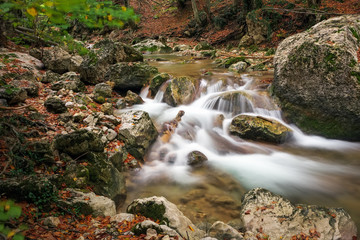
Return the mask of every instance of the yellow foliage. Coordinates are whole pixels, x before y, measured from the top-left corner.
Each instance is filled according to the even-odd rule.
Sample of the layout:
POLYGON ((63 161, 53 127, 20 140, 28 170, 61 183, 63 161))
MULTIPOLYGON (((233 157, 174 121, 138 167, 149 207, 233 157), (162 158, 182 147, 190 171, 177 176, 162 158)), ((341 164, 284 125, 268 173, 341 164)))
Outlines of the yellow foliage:
POLYGON ((126 11, 128 9, 124 6, 121 7, 122 11, 126 11))
POLYGON ((33 7, 30 8, 28 8, 27 11, 32 17, 38 16, 36 15, 38 14, 36 9, 33 7))
POLYGON ((7 238, 9 238, 15 235, 15 231, 11 231, 7 234, 7 238))
POLYGON ((108 21, 112 21, 113 19, 112 15, 108 15, 108 17, 107 15, 108 21))

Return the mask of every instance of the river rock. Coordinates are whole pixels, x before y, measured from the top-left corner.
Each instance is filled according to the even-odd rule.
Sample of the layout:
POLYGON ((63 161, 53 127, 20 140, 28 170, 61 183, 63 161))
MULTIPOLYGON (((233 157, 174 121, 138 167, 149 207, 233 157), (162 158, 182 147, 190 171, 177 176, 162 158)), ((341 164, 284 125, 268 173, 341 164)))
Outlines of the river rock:
POLYGON ((138 95, 130 90, 128 90, 126 95, 124 99, 125 99, 125 101, 128 105, 129 106, 135 105, 136 104, 140 104, 144 103, 143 99, 138 95))
POLYGON ((60 204, 64 205, 69 207, 78 209, 80 214, 97 216, 115 216, 116 212, 115 202, 108 198, 103 196, 99 196, 92 192, 86 193, 69 188, 65 190, 68 191, 70 196, 64 200, 60 200, 60 204))
POLYGON ((216 221, 210 228, 209 232, 209 236, 218 239, 233 239, 240 240, 244 239, 242 235, 232 227, 220 221, 216 221))
POLYGON ((172 52, 172 48, 169 47, 165 44, 159 41, 151 39, 147 39, 145 40, 140 42, 133 45, 133 47, 142 52, 162 53, 168 53, 172 52))
POLYGON ((360 15, 334 17, 317 24, 305 32, 294 35, 284 40, 278 47, 274 58, 275 70, 274 80, 272 86, 273 93, 280 101, 285 117, 293 122, 304 131, 308 133, 321 135, 325 137, 352 140, 360 140, 360 65, 358 61, 357 52, 360 46, 360 15))
POLYGON ((26 90, 21 88, 17 88, 13 86, 8 86, 10 87, 0 87, 0 98, 2 99, 6 99, 7 103, 10 105, 14 105, 18 103, 24 102, 27 98, 28 97, 27 94, 26 90))
POLYGON ((59 77, 59 81, 53 82, 51 85, 51 89, 55 91, 59 91, 61 89, 71 90, 75 92, 79 92, 84 91, 86 90, 85 85, 80 79, 80 75, 74 72, 68 72, 63 74, 59 77))
MULTIPOLYGON (((253 112, 253 106, 252 101, 254 100, 253 97, 244 91, 233 91, 229 92, 226 92, 214 97, 210 98, 208 103, 207 101, 207 106, 212 106, 212 109, 227 112, 232 113, 232 115, 235 115, 246 112, 253 112)), ((221 120, 220 122, 222 126, 222 123, 221 116, 220 118, 216 120, 221 120)))
POLYGON ((151 91, 151 95, 154 96, 155 96, 159 89, 160 89, 161 85, 167 81, 171 78, 169 74, 165 73, 160 73, 153 77, 150 81, 149 90, 151 91))
POLYGON ((68 134, 55 136, 54 146, 59 152, 63 152, 68 154, 73 157, 77 157, 85 153, 90 152, 103 152, 104 148, 103 144, 96 134, 85 129, 81 129, 68 134))
POLYGON ((286 141, 290 137, 292 130, 288 128, 279 122, 273 119, 270 119, 259 116, 241 114, 237 116, 233 119, 229 128, 231 134, 247 139, 259 141, 263 141, 273 143, 282 143, 286 141))
POLYGON ((209 43, 205 41, 202 41, 198 43, 194 48, 195 51, 208 50, 212 50, 215 48, 213 47, 209 44, 209 43))
POLYGON ((55 97, 51 97, 47 99, 46 100, 44 103, 45 108, 46 106, 47 111, 53 113, 57 114, 66 112, 67 110, 66 105, 65 107, 65 102, 60 99, 60 98, 55 97))
POLYGON ((245 194, 243 198, 240 217, 243 221, 246 230, 258 234, 261 227, 261 233, 267 235, 269 239, 292 239, 301 233, 310 238, 316 238, 320 240, 337 239, 356 239, 357 233, 355 224, 349 215, 342 208, 328 208, 315 206, 301 205, 294 205, 288 200, 278 195, 272 193, 265 189, 257 188, 245 194))
POLYGON ((204 165, 204 164, 208 159, 204 154, 198 151, 193 151, 188 154, 188 162, 187 160, 188 165, 192 166, 193 167, 198 167, 204 165))
POLYGON ((112 65, 106 73, 104 78, 106 82, 107 81, 114 82, 114 87, 119 90, 126 90, 133 89, 137 90, 142 88, 143 86, 147 84, 152 75, 158 73, 158 70, 154 67, 151 66, 146 63, 118 63, 113 65, 112 65))
POLYGON ((242 61, 235 63, 231 65, 230 64, 229 71, 237 73, 241 73, 246 71, 246 69, 248 66, 249 65, 245 62, 242 61))
POLYGON ((86 56, 84 60, 80 66, 79 71, 81 75, 81 79, 85 82, 91 84, 96 84, 104 81, 104 77, 111 65, 122 62, 126 62, 143 61, 143 57, 141 53, 134 49, 134 48, 123 43, 111 41, 112 40, 103 40, 94 45, 91 53, 86 56))
POLYGON ((171 80, 168 85, 166 89, 163 97, 163 101, 171 106, 177 106, 183 104, 188 104, 192 102, 194 100, 195 96, 195 89, 194 80, 188 77, 184 76, 180 77, 178 77, 171 80))
POLYGON ((134 200, 127 208, 127 212, 135 214, 140 214, 147 217, 160 221, 160 223, 164 223, 171 228, 177 231, 181 237, 185 238, 196 239, 200 239, 206 234, 201 230, 200 230, 186 217, 183 214, 173 203, 169 202, 166 198, 153 196, 148 198, 134 200), (192 230, 189 230, 191 226, 192 230))
POLYGON ((118 116, 122 119, 122 123, 118 131, 118 138, 126 143, 125 144, 126 150, 137 159, 142 159, 150 146, 156 139, 158 135, 157 130, 152 121, 148 113, 140 110, 131 110, 123 112, 118 116))

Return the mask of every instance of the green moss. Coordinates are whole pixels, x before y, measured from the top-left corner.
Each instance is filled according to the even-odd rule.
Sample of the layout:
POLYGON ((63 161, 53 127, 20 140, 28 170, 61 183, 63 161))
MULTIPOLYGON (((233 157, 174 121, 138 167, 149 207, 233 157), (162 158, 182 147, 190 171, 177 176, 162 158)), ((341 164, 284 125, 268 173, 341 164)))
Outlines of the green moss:
POLYGON ((353 35, 357 40, 359 43, 360 41, 360 36, 358 32, 352 27, 349 27, 349 28, 353 35))
POLYGON ((351 68, 356 66, 357 62, 356 60, 352 59, 351 60, 349 66, 350 68, 351 66, 351 68))
POLYGON ((324 61, 326 65, 326 69, 328 72, 331 71, 335 71, 337 70, 336 63, 337 56, 334 54, 330 52, 327 52, 329 53, 325 56, 324 61))
POLYGON ((351 76, 352 76, 356 77, 359 84, 360 84, 360 72, 358 72, 353 71, 351 72, 351 76))
POLYGON ((105 98, 102 96, 98 96, 95 100, 96 102, 101 104, 105 103, 105 98))
POLYGON ((159 220, 160 224, 164 224, 168 225, 169 223, 169 221, 164 215, 166 211, 165 206, 162 204, 158 204, 155 202, 147 202, 147 203, 135 206, 137 207, 133 209, 132 208, 130 212, 134 214, 139 214, 152 219, 155 221, 159 220))

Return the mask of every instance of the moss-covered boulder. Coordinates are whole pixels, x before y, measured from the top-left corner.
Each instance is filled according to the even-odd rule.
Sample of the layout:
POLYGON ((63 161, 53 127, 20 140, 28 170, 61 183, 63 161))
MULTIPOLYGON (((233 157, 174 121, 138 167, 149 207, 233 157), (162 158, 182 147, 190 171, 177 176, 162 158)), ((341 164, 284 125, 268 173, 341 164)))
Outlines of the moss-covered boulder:
POLYGON ((155 220, 159 220, 161 224, 165 224, 179 233, 182 238, 195 239, 201 239, 206 233, 198 229, 173 203, 169 202, 166 198, 153 196, 148 198, 134 200, 127 208, 127 213, 140 214, 155 220))
POLYGON ((147 112, 142 111, 138 110, 131 110, 120 113, 119 116, 122 120, 122 124, 118 131, 118 138, 125 142, 125 149, 133 156, 138 159, 142 159, 145 155, 150 146, 156 139, 158 135, 157 130, 147 112))
POLYGON ((60 99, 60 98, 55 97, 51 97, 45 100, 44 105, 45 106, 47 111, 53 113, 57 114, 66 112, 67 110, 66 105, 65 107, 65 102, 60 99))
POLYGON ((110 98, 112 97, 112 93, 113 89, 112 88, 109 84, 105 83, 98 83, 100 84, 96 84, 94 89, 93 91, 94 97, 94 101, 100 103, 104 103, 105 99, 106 98, 110 98))
POLYGON ((237 116, 233 119, 229 128, 231 134, 238 136, 242 138, 251 140, 268 142, 273 143, 282 143, 286 141, 290 137, 292 130, 288 128, 279 122, 273 119, 268 119, 263 117, 250 115, 241 114, 237 116))
POLYGON ((151 95, 154 96, 156 95, 162 84, 169 80, 170 80, 171 76, 169 74, 165 73, 161 73, 156 75, 150 80, 150 84, 149 89, 151 91, 151 95))
POLYGON ((51 89, 55 91, 57 91, 61 89, 71 90, 75 92, 79 92, 84 91, 86 90, 85 85, 80 79, 80 75, 74 72, 68 72, 63 74, 59 77, 59 81, 53 82, 51 85, 51 89))
POLYGON ((326 137, 351 140, 360 140, 360 65, 358 61, 357 52, 360 46, 360 15, 344 16, 329 19, 314 26, 305 32, 291 36, 283 41, 277 49, 274 60, 275 68, 275 74, 272 89, 273 93, 279 100, 286 118, 290 120, 307 133, 318 134, 326 137))
POLYGON ((86 56, 84 60, 80 66, 79 71, 81 75, 81 79, 85 82, 91 84, 96 84, 104 81, 104 77, 106 73, 112 65, 117 63, 124 62, 128 62, 143 61, 143 57, 142 54, 132 47, 120 42, 116 42, 109 40, 103 40, 93 46, 93 50, 86 56))
POLYGON ((194 80, 188 77, 184 76, 180 77, 178 77, 171 80, 168 85, 166 89, 163 97, 163 101, 171 106, 176 106, 184 104, 188 104, 192 102, 195 98, 196 91, 195 90, 194 80))
POLYGON ((94 133, 85 129, 81 129, 68 134, 63 134, 65 135, 60 134, 55 137, 54 146, 59 152, 63 152, 73 157, 78 157, 83 154, 89 152, 103 152, 104 148, 104 145, 97 135, 94 133))
POLYGON ((138 90, 140 89, 149 82, 150 78, 154 75, 158 73, 157 68, 151 66, 146 63, 130 63, 132 64, 124 63, 118 63, 113 65, 112 65, 106 73, 104 79, 105 81, 109 81, 114 83, 114 88, 120 90, 130 90, 128 89, 138 90))

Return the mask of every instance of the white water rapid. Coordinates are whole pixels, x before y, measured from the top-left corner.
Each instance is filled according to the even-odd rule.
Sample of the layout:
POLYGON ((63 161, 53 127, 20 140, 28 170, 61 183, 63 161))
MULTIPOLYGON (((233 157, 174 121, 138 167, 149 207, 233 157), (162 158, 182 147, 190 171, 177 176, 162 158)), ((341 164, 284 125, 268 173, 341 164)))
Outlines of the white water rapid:
POLYGON ((260 84, 256 76, 242 75, 237 78, 226 73, 218 73, 201 81, 197 99, 189 105, 173 107, 161 102, 163 95, 163 91, 158 92, 154 99, 148 98, 148 88, 142 90, 141 97, 145 100, 144 104, 132 106, 136 109, 147 111, 158 126, 175 118, 179 111, 183 110, 185 114, 168 143, 163 143, 159 140, 154 144, 147 157, 147 161, 138 175, 145 182, 150 182, 157 178, 165 176, 180 184, 193 184, 202 180, 200 176, 195 176, 187 164, 187 156, 191 151, 198 150, 207 156, 209 164, 230 174, 235 178, 247 189, 258 187, 263 187, 286 196, 293 200, 308 201, 315 204, 321 203, 344 207, 355 218, 360 219, 360 191, 360 144, 306 135, 295 126, 287 125, 281 117, 281 111, 267 94, 267 90, 260 84), (230 135, 228 129, 231 119, 241 113, 246 113, 273 118, 285 124, 294 131, 292 138, 283 145, 274 145, 244 140, 230 135), (220 115, 224 116, 224 122, 218 120, 220 115))

